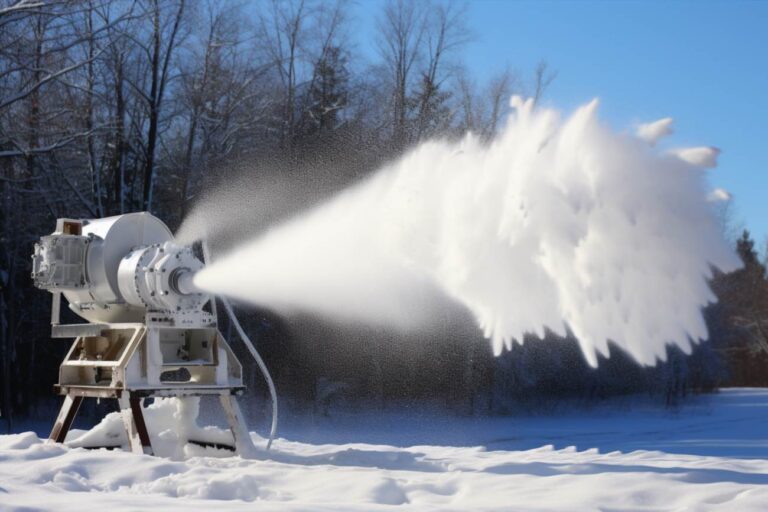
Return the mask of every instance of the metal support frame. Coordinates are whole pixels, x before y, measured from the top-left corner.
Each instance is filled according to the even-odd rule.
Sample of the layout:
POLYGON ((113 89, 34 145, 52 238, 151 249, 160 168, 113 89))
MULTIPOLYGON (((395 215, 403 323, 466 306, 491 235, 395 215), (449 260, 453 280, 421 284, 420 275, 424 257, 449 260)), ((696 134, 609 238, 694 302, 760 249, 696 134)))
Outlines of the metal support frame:
POLYGON ((130 451, 137 454, 154 454, 142 406, 144 398, 166 397, 217 396, 226 416, 234 442, 233 449, 243 457, 254 457, 256 452, 241 411, 235 397, 246 391, 242 381, 242 367, 231 349, 215 326, 215 316, 195 327, 177 328, 159 323, 155 315, 148 315, 145 323, 77 324, 60 325, 59 320, 61 293, 56 292, 53 297, 52 318, 52 333, 54 337, 77 337, 60 366, 59 382, 54 388, 65 398, 49 438, 51 442, 64 443, 84 398, 117 399, 130 451), (185 330, 207 330, 213 333, 210 361, 204 364, 176 361, 171 355, 169 363, 161 349, 160 331, 168 329, 185 330), (185 368, 194 374, 188 382, 163 381, 161 376, 164 371, 173 371, 177 368, 185 368), (90 338, 98 338, 108 345, 100 351, 109 354, 107 358, 96 357, 93 345, 85 345, 90 338), (108 376, 103 379, 98 377, 103 373, 108 376))

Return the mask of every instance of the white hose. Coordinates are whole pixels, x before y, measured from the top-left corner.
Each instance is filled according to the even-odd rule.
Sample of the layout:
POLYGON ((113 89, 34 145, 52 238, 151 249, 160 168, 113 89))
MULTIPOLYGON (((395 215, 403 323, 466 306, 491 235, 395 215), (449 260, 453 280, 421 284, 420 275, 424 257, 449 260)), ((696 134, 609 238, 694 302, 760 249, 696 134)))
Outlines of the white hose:
MULTIPOLYGON (((272 416, 271 427, 266 449, 269 450, 276 436, 278 423, 278 403, 276 389, 270 373, 266 365, 250 339, 240 324, 228 299, 222 296, 220 299, 230 319, 242 340, 256 362, 268 386, 272 405, 272 416)), ((206 264, 211 263, 209 247, 206 242, 202 242, 202 247, 206 264)), ((215 301, 212 306, 215 308, 215 301)))
POLYGON ((275 386, 272 378, 266 365, 258 352, 240 324, 229 301, 225 297, 221 297, 221 301, 225 308, 240 337, 247 347, 260 369, 268 385, 272 406, 272 419, 269 437, 266 448, 269 450, 276 435, 278 422, 278 404, 275 386))

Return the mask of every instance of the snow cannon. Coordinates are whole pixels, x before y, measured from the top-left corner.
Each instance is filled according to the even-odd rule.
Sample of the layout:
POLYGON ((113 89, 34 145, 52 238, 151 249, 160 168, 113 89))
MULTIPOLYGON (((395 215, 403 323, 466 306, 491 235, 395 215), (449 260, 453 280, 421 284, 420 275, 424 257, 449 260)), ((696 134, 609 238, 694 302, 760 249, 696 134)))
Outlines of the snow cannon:
MULTIPOLYGON (((196 288, 193 282, 194 275, 205 266, 191 246, 177 245, 171 232, 162 221, 148 213, 132 213, 100 219, 58 219, 54 233, 41 237, 32 257, 32 276, 35 286, 53 293, 51 324, 53 338, 76 338, 60 367, 56 389, 65 399, 50 435, 51 442, 63 442, 84 398, 113 398, 118 401, 132 452, 153 454, 151 442, 142 411, 144 399, 155 397, 217 396, 225 412, 234 443, 230 448, 245 456, 251 456, 254 448, 236 399, 245 391, 241 364, 218 329, 215 303, 213 297, 196 288), (70 309, 88 323, 60 324, 60 308, 62 295, 67 300, 70 309)), ((205 442, 188 439, 192 443, 206 446, 205 442)))

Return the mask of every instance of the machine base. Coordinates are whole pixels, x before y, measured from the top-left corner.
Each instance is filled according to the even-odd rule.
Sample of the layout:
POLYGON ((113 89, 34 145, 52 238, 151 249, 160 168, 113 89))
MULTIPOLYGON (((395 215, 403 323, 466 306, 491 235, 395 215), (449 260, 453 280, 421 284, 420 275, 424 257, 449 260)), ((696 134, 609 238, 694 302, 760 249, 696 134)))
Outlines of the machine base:
POLYGON ((144 398, 155 397, 184 397, 217 395, 225 413, 230 430, 233 435, 235 452, 245 458, 255 457, 255 449, 253 445, 236 398, 243 393, 245 387, 222 388, 204 387, 191 387, 175 389, 162 388, 158 389, 121 389, 98 386, 56 386, 60 394, 64 394, 64 401, 49 437, 50 442, 63 443, 72 425, 79 408, 85 398, 112 398, 118 400, 131 451, 138 454, 154 455, 143 412, 142 402, 144 398))

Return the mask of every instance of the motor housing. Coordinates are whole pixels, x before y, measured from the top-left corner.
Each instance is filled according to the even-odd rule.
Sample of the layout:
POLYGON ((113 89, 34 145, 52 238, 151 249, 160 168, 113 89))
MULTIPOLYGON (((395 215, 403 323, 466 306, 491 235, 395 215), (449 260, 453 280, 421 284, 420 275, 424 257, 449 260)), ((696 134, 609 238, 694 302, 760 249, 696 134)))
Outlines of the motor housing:
POLYGON ((152 318, 170 319, 196 317, 196 323, 206 324, 202 309, 211 298, 194 287, 192 278, 205 264, 195 256, 192 247, 176 245, 171 232, 162 221, 148 213, 133 213, 92 220, 58 219, 55 233, 42 237, 34 250, 32 277, 36 286, 54 293, 60 293, 68 300, 70 309, 91 323, 144 322, 148 313, 153 313, 152 318))
POLYGON ((203 268, 203 263, 194 255, 191 247, 181 247, 169 242, 135 249, 125 256, 121 262, 118 271, 118 281, 121 294, 128 303, 156 311, 192 312, 201 309, 209 297, 194 288, 192 281, 194 274, 203 268))

